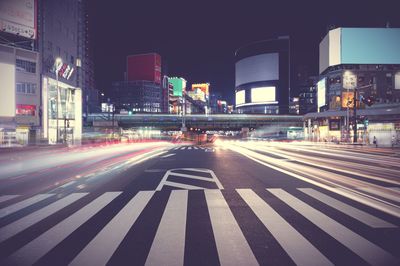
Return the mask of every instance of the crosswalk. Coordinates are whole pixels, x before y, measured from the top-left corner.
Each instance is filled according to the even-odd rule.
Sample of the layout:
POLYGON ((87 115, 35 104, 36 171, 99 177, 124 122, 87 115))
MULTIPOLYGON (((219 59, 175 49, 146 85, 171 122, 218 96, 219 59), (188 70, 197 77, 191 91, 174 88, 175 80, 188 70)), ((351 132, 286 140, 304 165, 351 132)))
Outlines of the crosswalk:
POLYGON ((173 150, 182 150, 191 151, 189 150, 194 151, 210 151, 214 149, 212 148, 205 147, 199 146, 181 146, 177 147, 171 149, 173 150))
MULTIPOLYGON (((188 228, 193 228, 191 223, 202 223, 211 229, 218 261, 222 265, 251 265, 268 264, 268 256, 263 256, 263 252, 272 252, 262 247, 266 244, 252 238, 261 234, 270 236, 264 241, 273 241, 286 259, 298 265, 330 265, 347 262, 361 261, 373 265, 392 265, 399 264, 399 248, 387 248, 388 244, 383 243, 390 234, 399 235, 399 222, 397 218, 382 214, 356 203, 345 201, 338 196, 320 189, 312 188, 283 189, 279 188, 253 189, 242 188, 237 190, 210 189, 193 191, 187 190, 140 191, 133 195, 120 191, 106 192, 102 194, 84 193, 73 193, 60 197, 54 194, 40 194, 27 199, 17 195, 0 195, 0 265, 31 265, 50 257, 59 246, 77 239, 84 244, 83 248, 65 257, 70 259, 60 264, 81 265, 104 265, 111 262, 123 247, 134 242, 147 243, 144 254, 141 254, 146 265, 180 265, 187 264, 189 251, 186 246, 188 228), (154 231, 149 239, 128 238, 137 229, 136 224, 153 217, 156 213, 160 214, 154 231), (188 219, 189 209, 196 205, 195 200, 203 202, 208 214, 204 219, 188 219), (318 235, 334 247, 347 250, 348 257, 341 258, 329 252, 316 240, 318 235), (79 229, 89 222, 102 225, 94 230, 89 239, 79 239, 79 229), (70 212, 62 219, 48 220, 68 208, 70 212), (38 224, 43 228, 37 233, 27 230, 38 224), (294 222, 291 217, 302 216, 301 226, 294 222), (386 234, 384 238, 377 240, 371 236, 386 234), (107 215, 111 207, 116 208, 112 216, 107 215), (17 239, 28 239, 16 245, 17 239), (246 213, 251 216, 242 217, 246 213)), ((68 248, 61 251, 68 253, 68 248)))

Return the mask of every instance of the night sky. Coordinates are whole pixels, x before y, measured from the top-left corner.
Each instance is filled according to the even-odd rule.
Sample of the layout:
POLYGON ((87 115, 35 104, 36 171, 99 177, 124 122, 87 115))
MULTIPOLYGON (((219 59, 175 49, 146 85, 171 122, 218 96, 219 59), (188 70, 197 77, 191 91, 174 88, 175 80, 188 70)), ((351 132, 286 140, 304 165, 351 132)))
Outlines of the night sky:
POLYGON ((226 1, 222 0, 206 1, 183 1, 179 4, 174 1, 138 1, 123 1, 119 0, 107 1, 89 0, 90 36, 90 44, 93 54, 97 88, 107 94, 111 93, 111 81, 123 80, 126 55, 139 53, 158 52, 167 63, 169 76, 180 76, 186 78, 189 83, 210 82, 212 91, 219 91, 230 104, 234 101, 234 53, 236 49, 250 42, 287 35, 291 36, 293 69, 305 69, 309 75, 318 75, 318 47, 329 26, 344 27, 385 27, 388 20, 391 27, 400 27, 400 1, 327 1, 285 0, 273 1, 226 1))

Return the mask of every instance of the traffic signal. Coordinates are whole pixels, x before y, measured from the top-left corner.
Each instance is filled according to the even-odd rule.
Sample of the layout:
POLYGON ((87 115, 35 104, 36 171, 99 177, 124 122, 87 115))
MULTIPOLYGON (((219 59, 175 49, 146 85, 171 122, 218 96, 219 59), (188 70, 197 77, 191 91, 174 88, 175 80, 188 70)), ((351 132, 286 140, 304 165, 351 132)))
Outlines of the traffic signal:
POLYGON ((367 97, 362 99, 363 103, 364 103, 369 106, 372 106, 375 102, 375 100, 373 96, 369 96, 367 97))

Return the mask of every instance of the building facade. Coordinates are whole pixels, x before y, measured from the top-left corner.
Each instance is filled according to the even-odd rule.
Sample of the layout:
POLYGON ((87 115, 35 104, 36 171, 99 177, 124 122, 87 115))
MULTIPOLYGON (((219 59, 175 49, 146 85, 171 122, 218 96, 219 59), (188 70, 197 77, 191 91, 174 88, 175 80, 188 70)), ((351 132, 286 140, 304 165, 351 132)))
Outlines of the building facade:
POLYGON ((317 84, 317 113, 306 114, 306 133, 310 139, 343 141, 351 142, 371 143, 374 137, 378 138, 378 142, 383 145, 390 145, 392 137, 399 138, 400 108, 400 50, 398 46, 400 39, 400 29, 388 28, 338 28, 329 31, 320 44, 320 75, 317 84), (354 102, 356 102, 356 114, 354 114, 354 102))
POLYGON ((289 67, 290 53, 290 38, 281 38, 258 42, 245 46, 237 50, 235 54, 236 63, 235 66, 235 91, 236 109, 238 113, 282 114, 287 114, 289 110, 290 71, 289 67))

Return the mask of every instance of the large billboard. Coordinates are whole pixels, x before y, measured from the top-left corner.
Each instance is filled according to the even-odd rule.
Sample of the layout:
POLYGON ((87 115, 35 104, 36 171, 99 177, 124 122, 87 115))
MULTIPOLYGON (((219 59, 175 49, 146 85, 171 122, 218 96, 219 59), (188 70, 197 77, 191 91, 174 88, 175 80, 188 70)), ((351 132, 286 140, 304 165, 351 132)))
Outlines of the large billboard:
POLYGON ((0 91, 1 95, 0 100, 0 117, 15 117, 16 112, 15 83, 15 61, 13 53, 8 53, 0 51, 0 91))
POLYGON ((201 83, 199 84, 192 84, 192 91, 196 91, 194 90, 199 89, 204 92, 206 98, 210 97, 209 96, 209 90, 210 84, 208 83, 201 83))
POLYGON ((322 78, 317 84, 317 105, 318 109, 323 106, 326 105, 326 78, 322 78))
POLYGON ((266 54, 262 54, 245 58, 238 61, 235 66, 235 86, 237 87, 240 85, 248 83, 260 81, 264 81, 279 80, 279 53, 268 53, 266 54))
POLYGON ((176 77, 171 77, 173 78, 169 78, 168 81, 170 83, 173 85, 173 96, 175 96, 182 97, 182 96, 186 89, 186 80, 182 78, 176 77))
POLYGON ((37 0, 0 0, 0 30, 6 32, 28 38, 32 39, 36 39, 37 23, 36 25, 37 16, 36 12, 37 4, 37 0))
POLYGON ((400 39, 400 28, 336 28, 338 29, 331 30, 325 37, 320 44, 320 62, 319 69, 321 73, 330 66, 342 64, 400 64, 400 51, 399 47, 400 39))
POLYGON ((131 55, 127 57, 127 81, 133 81, 142 80, 154 82, 161 85, 161 56, 155 53, 151 53, 149 54, 131 55))
POLYGON ((262 87, 252 88, 251 91, 251 102, 254 103, 262 103, 275 102, 276 100, 276 88, 273 86, 269 86, 271 87, 262 87))
POLYGON ((400 72, 399 72, 395 74, 395 88, 396 90, 400 90, 400 72))
POLYGON ((245 90, 239 90, 241 91, 238 91, 237 90, 235 99, 236 105, 244 104, 245 102, 245 90))

